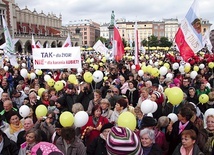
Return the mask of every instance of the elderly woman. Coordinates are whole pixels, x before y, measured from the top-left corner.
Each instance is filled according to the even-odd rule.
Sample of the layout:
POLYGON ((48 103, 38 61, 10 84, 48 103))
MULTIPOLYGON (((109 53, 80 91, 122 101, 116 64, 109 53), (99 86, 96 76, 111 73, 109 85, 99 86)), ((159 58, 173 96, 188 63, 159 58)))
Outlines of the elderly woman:
POLYGON ((109 99, 102 99, 100 102, 100 107, 101 105, 102 112, 101 116, 106 117, 109 121, 110 119, 110 118, 113 112, 111 109, 111 105, 109 101, 107 100, 109 99))
POLYGON ((149 92, 149 88, 145 87, 144 86, 141 90, 141 92, 140 96, 138 100, 138 104, 136 104, 140 107, 141 107, 141 103, 145 100, 150 98, 149 92))
POLYGON ((94 106, 92 110, 92 115, 90 116, 88 121, 85 126, 82 127, 81 131, 82 135, 82 139, 84 139, 87 147, 88 146, 90 145, 93 140, 99 136, 101 127, 105 124, 109 122, 108 119, 102 116, 101 117, 101 112, 102 110, 99 104, 98 104, 94 106))
POLYGON ((155 142, 155 134, 154 130, 147 128, 146 128, 142 130, 141 129, 140 134, 141 143, 143 150, 143 154, 146 155, 162 155, 162 151, 159 147, 155 142))
POLYGON ((184 130, 181 134, 181 139, 182 137, 181 143, 177 146, 172 155, 204 155, 200 150, 196 143, 196 140, 197 136, 194 130, 184 130))
POLYGON ((21 122, 17 112, 12 111, 10 112, 9 113, 9 128, 8 128, 4 131, 6 135, 7 135, 9 139, 14 140, 12 141, 17 142, 17 137, 20 131, 24 130, 23 125, 21 122))
POLYGON ((208 115, 206 119, 206 123, 207 125, 206 129, 200 130, 197 141, 198 141, 199 148, 206 154, 204 155, 208 155, 212 154, 212 150, 214 149, 212 144, 214 139, 214 114, 210 115, 208 115))
POLYGON ((40 142, 42 138, 38 131, 39 130, 31 129, 27 131, 25 135, 26 139, 26 143, 25 141, 23 144, 22 143, 19 151, 19 155, 27 155, 31 153, 31 148, 35 145, 40 142))
POLYGON ((102 96, 101 91, 97 89, 97 91, 96 89, 93 93, 94 97, 92 100, 90 100, 87 112, 90 116, 91 115, 92 109, 95 105, 100 104, 101 99, 102 101, 102 96))

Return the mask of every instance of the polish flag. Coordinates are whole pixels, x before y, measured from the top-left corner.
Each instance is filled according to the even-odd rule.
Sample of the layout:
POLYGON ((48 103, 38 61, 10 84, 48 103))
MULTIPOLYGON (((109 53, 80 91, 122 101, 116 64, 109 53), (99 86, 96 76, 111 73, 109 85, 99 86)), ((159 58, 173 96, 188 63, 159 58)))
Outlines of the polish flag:
POLYGON ((188 12, 185 17, 185 18, 181 23, 181 25, 178 30, 175 36, 175 42, 180 52, 180 54, 184 61, 187 61, 192 57, 200 50, 202 49, 202 41, 201 26, 201 22, 199 17, 198 0, 194 0, 194 1, 188 12))
POLYGON ((135 33, 134 31, 135 37, 135 56, 134 63, 136 67, 137 72, 139 69, 140 69, 138 57, 139 53, 139 49, 138 34, 138 29, 137 22, 135 22, 135 33))
POLYGON ((41 44, 37 42, 37 45, 35 42, 33 35, 32 36, 32 43, 31 47, 34 48, 41 48, 43 46, 41 44))
POLYGON ((124 46, 120 35, 118 30, 116 26, 114 26, 114 30, 113 45, 113 49, 114 57, 117 62, 121 60, 122 60, 123 56, 125 52, 124 51, 124 46))
POLYGON ((68 37, 67 38, 62 46, 63 47, 72 47, 71 44, 70 36, 68 32, 68 37))

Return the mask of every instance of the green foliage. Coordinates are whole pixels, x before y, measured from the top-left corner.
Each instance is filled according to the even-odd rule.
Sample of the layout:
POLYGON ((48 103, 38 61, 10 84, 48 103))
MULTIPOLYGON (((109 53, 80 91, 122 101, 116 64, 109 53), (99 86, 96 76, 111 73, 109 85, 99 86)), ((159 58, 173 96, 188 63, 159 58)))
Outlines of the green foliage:
POLYGON ((159 46, 162 47, 171 47, 172 46, 172 42, 169 41, 167 37, 161 37, 159 42, 159 46))

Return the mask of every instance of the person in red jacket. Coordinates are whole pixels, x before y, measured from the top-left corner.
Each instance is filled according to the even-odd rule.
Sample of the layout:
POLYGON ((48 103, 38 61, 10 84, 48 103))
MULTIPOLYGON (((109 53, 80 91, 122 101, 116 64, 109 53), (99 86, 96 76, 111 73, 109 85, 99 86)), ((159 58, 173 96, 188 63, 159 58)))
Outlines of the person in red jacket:
POLYGON ((81 138, 85 140, 85 145, 88 146, 90 145, 92 141, 100 135, 100 130, 104 124, 108 123, 109 122, 107 118, 101 116, 101 112, 102 110, 99 104, 95 105, 92 109, 92 116, 90 116, 88 121, 86 125, 82 127, 81 131, 82 135, 82 137, 81 138))

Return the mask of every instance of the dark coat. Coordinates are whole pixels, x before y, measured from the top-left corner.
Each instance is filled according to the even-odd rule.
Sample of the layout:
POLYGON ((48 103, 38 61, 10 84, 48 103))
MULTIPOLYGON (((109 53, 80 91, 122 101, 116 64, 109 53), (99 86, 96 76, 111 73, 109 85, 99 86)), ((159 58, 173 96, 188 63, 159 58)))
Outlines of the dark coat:
POLYGON ((77 97, 76 103, 77 101, 77 103, 81 103, 83 105, 84 109, 84 111, 87 111, 88 109, 89 104, 90 100, 94 99, 93 98, 93 93, 91 92, 80 92, 78 96, 77 97))
POLYGON ((70 95, 72 94, 64 94, 64 100, 65 98, 66 105, 70 112, 71 110, 72 112, 72 108, 74 104, 75 104, 77 99, 77 95, 76 94, 70 95))
MULTIPOLYGON (((179 135, 179 122, 181 121, 178 121, 174 123, 172 127, 173 127, 172 131, 169 135, 169 132, 166 133, 166 139, 169 143, 169 148, 168 155, 172 155, 173 152, 177 146, 181 141, 181 132, 179 135)), ((190 120, 189 123, 187 125, 184 129, 184 130, 188 130, 193 129, 196 133, 196 134, 198 133, 198 129, 195 126, 190 120)))
POLYGON ((90 145, 91 146, 87 147, 87 155, 107 155, 106 145, 106 141, 102 138, 100 136, 95 139, 93 141, 90 145))
POLYGON ((162 151, 160 147, 156 144, 154 143, 152 146, 152 147, 148 155, 162 155, 162 151))
POLYGON ((137 105, 139 97, 139 93, 137 89, 132 92, 128 89, 126 92, 126 95, 129 101, 129 104, 132 104, 134 108, 136 105, 137 105))
MULTIPOLYGON (((204 153, 200 151, 200 150, 197 144, 196 143, 193 147, 193 154, 191 155, 204 155, 204 153)), ((180 153, 180 149, 182 145, 181 142, 176 148, 173 153, 172 155, 183 155, 180 153)))
POLYGON ((2 151, 0 153, 2 155, 18 155, 19 150, 15 142, 11 140, 5 135, 3 135, 4 142, 2 151))

